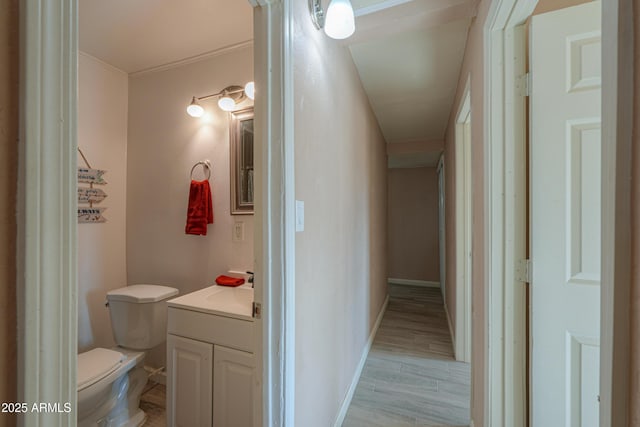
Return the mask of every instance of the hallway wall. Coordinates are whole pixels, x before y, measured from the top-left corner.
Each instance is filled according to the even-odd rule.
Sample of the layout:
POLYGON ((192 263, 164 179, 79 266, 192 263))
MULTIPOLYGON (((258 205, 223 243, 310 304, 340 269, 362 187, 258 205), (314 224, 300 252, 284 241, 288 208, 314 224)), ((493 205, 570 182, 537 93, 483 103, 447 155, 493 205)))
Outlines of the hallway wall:
MULTIPOLYGON (((487 287, 485 280, 485 236, 484 229, 485 215, 484 190, 483 186, 485 173, 484 166, 484 94, 483 31, 491 0, 481 0, 478 6, 478 13, 469 30, 464 59, 461 71, 454 105, 449 118, 445 141, 445 175, 446 190, 445 211, 454 214, 456 209, 455 202, 456 175, 455 164, 455 119, 463 99, 467 78, 470 77, 471 106, 472 123, 471 127, 473 215, 472 270, 472 391, 471 414, 476 427, 484 427, 485 365, 487 343, 485 303, 485 295, 487 287)), ((452 243, 446 245, 446 302, 452 327, 455 331, 456 307, 456 238, 455 221, 446 221, 446 241, 452 243)))
POLYGON ((295 270, 296 276, 295 425, 310 427, 324 427, 333 425, 352 380, 373 326, 380 311, 387 293, 386 278, 386 166, 385 143, 347 48, 315 28, 309 18, 308 3, 293 2, 294 20, 293 48, 295 107, 295 198, 305 202, 305 230, 296 234, 295 270))
POLYGON ((388 170, 387 186, 388 200, 387 206, 388 218, 387 236, 388 242, 388 277, 393 278, 436 282, 440 281, 439 265, 438 214, 438 182, 437 169, 433 167, 422 167, 418 168, 396 168, 388 170))
MULTIPOLYGON (((18 0, 0 2, 0 215, 0 280, 2 284, 0 288, 0 358, 0 402, 17 402, 17 377, 16 280, 16 238, 17 234, 16 213, 18 146, 19 63, 18 0)), ((1 414, 0 419, 0 427, 16 425, 15 414, 1 414)))
POLYGON ((633 16, 634 32, 633 36, 634 56, 634 102, 632 115, 634 123, 633 127, 632 188, 631 201, 633 222, 632 227, 632 236, 633 242, 631 250, 632 259, 636 261, 634 265, 631 287, 630 304, 630 338, 630 353, 629 358, 631 362, 630 371, 630 425, 635 426, 640 425, 640 267, 637 262, 640 256, 640 0, 634 0, 634 12, 633 16))
POLYGON ((539 0, 533 12, 533 15, 536 15, 569 7, 581 4, 586 3, 593 0, 539 0))

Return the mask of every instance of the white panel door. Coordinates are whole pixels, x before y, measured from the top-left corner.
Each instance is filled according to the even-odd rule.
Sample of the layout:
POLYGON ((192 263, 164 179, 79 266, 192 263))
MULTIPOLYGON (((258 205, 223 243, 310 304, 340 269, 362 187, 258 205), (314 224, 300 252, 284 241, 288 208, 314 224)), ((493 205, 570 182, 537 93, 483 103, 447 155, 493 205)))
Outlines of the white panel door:
POLYGON ((168 369, 167 376, 167 425, 171 427, 210 427, 212 423, 212 381, 213 345, 190 339, 168 334, 167 339, 167 365, 168 369))
POLYGON ((598 426, 600 302, 601 182, 600 97, 601 87, 601 25, 600 2, 593 2, 533 17, 531 25, 530 67, 532 80, 530 102, 531 119, 530 184, 531 209, 530 232, 532 271, 531 343, 532 427, 568 426, 598 426))
POLYGON ((214 381, 213 414, 214 427, 253 427, 254 401, 253 392, 256 380, 255 369, 255 356, 250 353, 215 345, 214 350, 214 381))

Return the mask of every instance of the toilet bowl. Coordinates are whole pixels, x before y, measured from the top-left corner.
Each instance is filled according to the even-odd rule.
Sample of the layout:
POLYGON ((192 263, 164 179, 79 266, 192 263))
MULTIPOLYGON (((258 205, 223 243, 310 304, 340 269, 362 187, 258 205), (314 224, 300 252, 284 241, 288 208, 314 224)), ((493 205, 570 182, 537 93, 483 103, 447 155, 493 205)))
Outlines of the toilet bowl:
POLYGON ((78 404, 77 415, 79 427, 108 426, 141 426, 145 419, 145 414, 139 408, 139 399, 147 380, 147 373, 142 367, 144 352, 120 352, 124 349, 109 349, 97 348, 78 356, 78 404))
POLYGON ((118 347, 111 349, 97 348, 78 355, 78 397, 77 418, 79 427, 137 427, 144 423, 146 416, 139 406, 139 400, 148 378, 143 366, 145 351, 163 343, 166 338, 166 301, 177 294, 178 290, 170 287, 153 285, 133 285, 108 292, 107 297, 114 337, 118 347))

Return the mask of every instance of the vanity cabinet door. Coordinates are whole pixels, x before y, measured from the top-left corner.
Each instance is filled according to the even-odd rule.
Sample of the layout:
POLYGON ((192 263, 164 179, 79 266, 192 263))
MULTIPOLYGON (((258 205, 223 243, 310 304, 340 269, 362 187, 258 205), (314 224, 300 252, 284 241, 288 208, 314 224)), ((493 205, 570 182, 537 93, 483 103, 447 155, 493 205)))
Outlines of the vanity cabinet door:
POLYGON ((253 395, 255 376, 255 358, 254 354, 215 345, 214 350, 214 382, 213 413, 214 427, 253 427, 253 408, 254 400, 253 395))
POLYGON ((167 338, 167 425, 173 427, 210 427, 212 423, 212 380, 213 348, 212 344, 202 342, 169 334, 167 338))

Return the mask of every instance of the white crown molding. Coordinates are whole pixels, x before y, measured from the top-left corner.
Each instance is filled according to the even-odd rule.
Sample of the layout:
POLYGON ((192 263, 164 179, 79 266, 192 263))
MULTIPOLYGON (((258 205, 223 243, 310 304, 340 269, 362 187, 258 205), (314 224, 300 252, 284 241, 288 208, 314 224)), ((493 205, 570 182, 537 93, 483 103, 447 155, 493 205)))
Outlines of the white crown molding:
POLYGON ((90 59, 95 62, 98 63, 105 68, 121 74, 128 75, 128 73, 122 69, 118 68, 113 65, 106 62, 90 54, 79 50, 77 55, 90 59))
POLYGON ((148 68, 129 73, 130 77, 135 78, 152 73, 161 72, 191 64, 208 60, 221 55, 229 54, 233 52, 253 47, 253 40, 248 40, 239 43, 194 56, 175 61, 169 63, 148 68))

